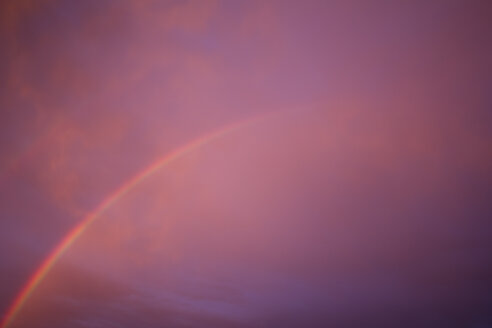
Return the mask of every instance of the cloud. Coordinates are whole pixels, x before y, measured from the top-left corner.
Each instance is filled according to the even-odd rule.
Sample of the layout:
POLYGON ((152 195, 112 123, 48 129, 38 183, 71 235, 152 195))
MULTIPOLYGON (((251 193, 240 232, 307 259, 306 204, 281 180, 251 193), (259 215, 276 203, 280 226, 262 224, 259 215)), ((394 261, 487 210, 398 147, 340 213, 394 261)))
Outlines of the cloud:
POLYGON ((489 271, 488 199, 492 161, 487 88, 488 59, 485 38, 488 19, 479 4, 439 2, 416 4, 349 4, 345 2, 179 1, 107 2, 23 1, 0 4, 1 73, 0 234, 3 273, 0 303, 6 309, 15 291, 29 274, 72 227, 130 178, 162 156, 213 130, 263 113, 276 112, 270 118, 231 133, 192 152, 164 168, 119 200, 73 245, 18 318, 18 326, 82 327, 241 326, 393 326, 404 318, 408 325, 472 325, 487 322, 489 271))

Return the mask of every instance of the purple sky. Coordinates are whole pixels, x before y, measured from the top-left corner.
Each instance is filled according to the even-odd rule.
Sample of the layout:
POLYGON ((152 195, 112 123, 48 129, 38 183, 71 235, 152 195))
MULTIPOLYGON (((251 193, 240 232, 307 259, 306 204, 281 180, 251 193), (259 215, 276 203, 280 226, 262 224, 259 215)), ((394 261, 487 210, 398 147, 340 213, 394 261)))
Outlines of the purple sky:
POLYGON ((0 312, 3 318, 21 288, 62 239, 78 223, 119 186, 159 158, 201 136, 243 120, 275 112, 264 120, 242 127, 194 151, 163 168, 119 200, 81 236, 48 274, 13 322, 12 327, 125 327, 492 327, 492 201, 492 6, 486 1, 104 1, 7 0, 0 2, 0 312))

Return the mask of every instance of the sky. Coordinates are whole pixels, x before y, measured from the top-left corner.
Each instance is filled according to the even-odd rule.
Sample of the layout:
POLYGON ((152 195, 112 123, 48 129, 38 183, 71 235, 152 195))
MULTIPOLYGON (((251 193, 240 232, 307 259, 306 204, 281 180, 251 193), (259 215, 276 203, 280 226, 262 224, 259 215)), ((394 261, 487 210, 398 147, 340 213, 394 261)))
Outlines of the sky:
POLYGON ((442 0, 418 1, 216 1, 0 0, 0 318, 4 328, 191 327, 492 327, 492 202, 492 7, 488 1, 442 0), (20 306, 15 306, 20 294, 53 254, 58 255, 20 306), (68 244, 63 242, 83 223, 85 228, 68 244))

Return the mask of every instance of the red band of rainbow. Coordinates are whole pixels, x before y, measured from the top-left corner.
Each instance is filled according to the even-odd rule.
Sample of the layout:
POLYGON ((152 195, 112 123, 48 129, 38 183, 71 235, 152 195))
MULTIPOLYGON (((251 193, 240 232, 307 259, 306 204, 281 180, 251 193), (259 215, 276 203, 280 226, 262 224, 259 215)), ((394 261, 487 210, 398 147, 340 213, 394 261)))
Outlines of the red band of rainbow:
POLYGON ((196 139, 159 159, 118 188, 111 194, 96 208, 85 217, 77 226, 72 229, 52 251, 30 278, 26 284, 21 290, 8 310, 0 326, 1 328, 5 328, 9 327, 33 292, 46 276, 59 259, 84 232, 91 224, 95 220, 99 217, 109 208, 140 183, 166 165, 196 149, 232 131, 265 117, 265 115, 234 123, 196 139))

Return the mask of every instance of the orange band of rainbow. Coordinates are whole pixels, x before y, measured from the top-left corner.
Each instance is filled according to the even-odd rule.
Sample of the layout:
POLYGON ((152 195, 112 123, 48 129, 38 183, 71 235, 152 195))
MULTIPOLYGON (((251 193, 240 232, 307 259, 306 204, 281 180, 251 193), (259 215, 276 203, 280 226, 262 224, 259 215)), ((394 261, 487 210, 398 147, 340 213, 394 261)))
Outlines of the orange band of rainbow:
POLYGON ((59 259, 84 232, 91 224, 95 220, 99 217, 109 208, 137 185, 166 165, 196 149, 240 127, 242 127, 265 116, 265 115, 231 124, 192 141, 159 159, 118 188, 111 194, 96 208, 91 212, 74 228, 69 232, 42 263, 30 278, 26 284, 21 290, 7 312, 4 319, 1 324, 0 328, 7 328, 13 321, 36 288, 43 280, 59 259))

